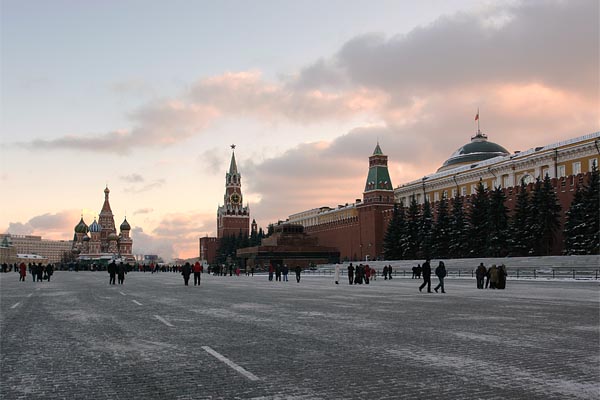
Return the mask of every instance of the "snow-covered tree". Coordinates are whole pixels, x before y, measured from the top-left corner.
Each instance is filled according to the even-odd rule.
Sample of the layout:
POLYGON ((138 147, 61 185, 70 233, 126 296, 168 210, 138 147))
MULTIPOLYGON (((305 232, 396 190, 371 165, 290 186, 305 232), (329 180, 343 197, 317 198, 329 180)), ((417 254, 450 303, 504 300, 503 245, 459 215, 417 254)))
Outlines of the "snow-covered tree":
POLYGON ((582 186, 578 186, 569 209, 566 213, 566 218, 564 232, 564 253, 567 255, 576 255, 587 254, 586 244, 587 226, 588 221, 586 217, 586 209, 584 189, 582 186))
POLYGON ((433 220, 431 206, 429 201, 425 200, 422 208, 421 217, 421 221, 419 229, 419 244, 420 242, 419 251, 419 256, 422 258, 427 259, 431 257, 432 248, 433 220))
POLYGON ((394 204, 393 215, 389 223, 383 242, 385 259, 390 260, 397 260, 402 258, 402 249, 400 241, 405 229, 405 213, 403 204, 394 204))
POLYGON ((543 181, 538 178, 535 183, 531 202, 529 208, 529 216, 528 221, 531 244, 529 255, 547 255, 551 254, 551 250, 555 239, 555 235, 560 227, 560 214, 561 208, 550 179, 547 174, 543 181))
POLYGON ((401 238, 401 247, 404 258, 409 259, 416 259, 419 249, 419 237, 420 215, 419 207, 414 196, 412 196, 406 217, 406 227, 405 234, 401 238))
POLYGON ((480 180, 475 195, 471 197, 470 207, 470 211, 468 215, 469 227, 469 256, 474 257, 486 257, 487 244, 489 231, 488 227, 489 223, 488 217, 489 209, 488 193, 480 180))
POLYGON ((432 240, 433 244, 432 250, 433 248, 432 257, 435 258, 448 258, 449 254, 451 229, 451 217, 449 213, 449 203, 446 196, 442 195, 442 199, 438 202, 437 207, 436 219, 433 230, 433 236, 432 240))
POLYGON ((600 248, 600 178, 597 165, 594 162, 591 174, 586 190, 584 192, 587 225, 586 226, 586 239, 584 243, 584 246, 587 251, 587 254, 600 254, 600 248))
POLYGON ((528 213, 530 200, 530 196, 526 186, 522 180, 517 196, 515 208, 510 220, 509 231, 509 242, 511 250, 509 255, 516 256, 526 256, 530 247, 530 238, 528 222, 528 213))
POLYGON ((508 210, 505 205, 506 197, 502 189, 498 187, 490 194, 489 207, 488 232, 487 249, 487 256, 500 257, 508 255, 508 210))
POLYGON ((464 258, 468 253, 467 243, 469 228, 467 219, 465 215, 464 208, 463 198, 457 195, 453 200, 452 209, 452 214, 450 220, 450 234, 449 253, 452 258, 464 258))

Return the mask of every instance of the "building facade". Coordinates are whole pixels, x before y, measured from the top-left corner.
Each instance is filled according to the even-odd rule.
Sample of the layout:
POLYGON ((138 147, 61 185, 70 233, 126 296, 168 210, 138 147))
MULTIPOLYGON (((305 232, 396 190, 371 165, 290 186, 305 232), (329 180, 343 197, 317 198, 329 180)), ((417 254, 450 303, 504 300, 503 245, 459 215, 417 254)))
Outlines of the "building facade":
POLYGON ((248 204, 243 205, 242 178, 237 166, 234 150, 236 145, 232 145, 232 154, 229 169, 226 173, 225 178, 225 185, 224 204, 217 207, 217 237, 203 237, 199 238, 199 254, 200 260, 204 263, 214 263, 215 261, 221 238, 228 236, 236 236, 240 235, 248 237, 250 233, 250 210, 248 204))
POLYGON ((0 234, 0 248, 1 258, 0 262, 12 263, 17 262, 17 254, 37 255, 41 257, 49 263, 61 263, 65 252, 70 253, 73 241, 67 240, 52 240, 44 239, 40 236, 26 235, 0 234))
POLYGON ((130 235, 131 228, 125 216, 124 220, 120 226, 120 233, 118 235, 115 227, 114 216, 111 209, 109 199, 110 190, 106 187, 104 191, 105 197, 103 205, 97 221, 96 219, 88 226, 84 221, 82 217, 79 223, 74 227, 74 237, 71 250, 79 261, 94 261, 120 259, 125 262, 130 262, 134 263, 136 261, 133 255, 133 241, 130 235))
POLYGON ((400 186, 395 191, 395 201, 407 206, 414 197, 419 205, 429 200, 435 213, 437 202, 444 196, 451 199, 457 196, 467 198, 475 194, 479 181, 488 189, 502 188, 506 197, 506 206, 510 212, 514 210, 519 186, 523 183, 530 192, 536 179, 543 179, 546 175, 550 178, 561 207, 561 228, 556 234, 553 241, 552 255, 562 254, 564 243, 563 231, 566 215, 578 186, 586 183, 594 165, 598 166, 600 155, 600 132, 590 134, 520 152, 509 153, 500 146, 487 141, 487 136, 478 132, 469 143, 458 149, 436 172, 400 186))

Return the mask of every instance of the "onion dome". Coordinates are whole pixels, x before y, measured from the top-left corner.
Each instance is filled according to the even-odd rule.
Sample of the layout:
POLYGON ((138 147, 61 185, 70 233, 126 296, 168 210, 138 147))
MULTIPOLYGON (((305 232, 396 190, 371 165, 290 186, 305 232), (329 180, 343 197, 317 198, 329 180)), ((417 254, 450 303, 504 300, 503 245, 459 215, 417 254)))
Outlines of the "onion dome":
POLYGON ((112 232, 108 235, 107 239, 110 241, 118 240, 118 235, 117 237, 116 233, 112 232))
POLYGON ((123 222, 120 226, 120 230, 122 231, 126 230, 130 230, 131 228, 125 217, 123 222))
POLYGON ((75 233, 82 233, 84 234, 88 232, 88 227, 83 220, 82 216, 81 219, 74 229, 75 231, 75 233))
POLYGON ((506 156, 510 154, 505 148, 495 143, 489 141, 486 135, 479 131, 476 135, 471 138, 471 142, 462 146, 451 155, 437 171, 441 171, 448 170, 460 166, 478 162, 500 156, 506 156))
POLYGON ((110 191, 106 185, 106 187, 104 191, 104 192, 107 196, 110 192, 110 191))
POLYGON ((95 218, 94 221, 89 227, 89 231, 92 232, 96 233, 101 231, 102 228, 97 222, 95 218))
POLYGON ((82 240, 85 242, 90 241, 90 237, 86 235, 85 235, 82 240))

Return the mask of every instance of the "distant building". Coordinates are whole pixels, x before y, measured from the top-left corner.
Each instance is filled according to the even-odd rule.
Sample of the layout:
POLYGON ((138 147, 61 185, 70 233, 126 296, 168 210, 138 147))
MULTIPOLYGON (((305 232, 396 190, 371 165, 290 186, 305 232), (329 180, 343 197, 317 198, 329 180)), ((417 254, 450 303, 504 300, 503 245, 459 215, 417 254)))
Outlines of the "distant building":
POLYGON ((18 261, 8 261, 9 258, 14 259, 18 254, 37 255, 41 257, 45 262, 54 263, 58 263, 62 261, 65 252, 70 253, 73 241, 67 240, 52 240, 44 239, 40 236, 28 235, 15 235, 9 234, 0 234, 0 253, 3 260, 8 260, 1 262, 13 263, 18 261))
POLYGON ((225 187, 224 202, 222 206, 218 206, 217 213, 217 237, 201 237, 199 240, 199 254, 200 258, 203 262, 214 263, 221 238, 228 236, 236 236, 240 235, 248 237, 250 232, 250 212, 248 204, 243 205, 243 199, 241 175, 238 170, 234 152, 235 145, 232 145, 232 154, 229 169, 225 177, 225 187))
POLYGON ((74 236, 72 248, 72 252, 76 255, 78 260, 87 260, 91 261, 100 260, 120 259, 126 262, 135 262, 135 258, 132 253, 133 241, 130 236, 131 227, 125 218, 120 227, 121 234, 117 235, 114 220, 114 216, 111 209, 109 201, 109 195, 110 191, 107 186, 104 191, 105 197, 104 202, 98 220, 94 219, 93 223, 88 227, 82 217, 79 223, 74 228, 74 236))

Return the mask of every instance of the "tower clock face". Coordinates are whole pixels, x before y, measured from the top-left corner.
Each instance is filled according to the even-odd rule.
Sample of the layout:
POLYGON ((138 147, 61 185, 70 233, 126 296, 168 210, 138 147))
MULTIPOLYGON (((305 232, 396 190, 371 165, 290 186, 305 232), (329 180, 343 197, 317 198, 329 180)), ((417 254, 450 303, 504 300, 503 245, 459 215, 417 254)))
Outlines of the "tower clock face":
POLYGON ((230 199, 231 203, 237 205, 241 203, 241 197, 237 192, 236 194, 235 192, 230 195, 230 199))

